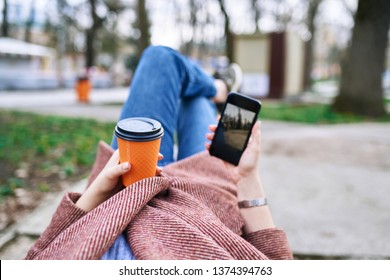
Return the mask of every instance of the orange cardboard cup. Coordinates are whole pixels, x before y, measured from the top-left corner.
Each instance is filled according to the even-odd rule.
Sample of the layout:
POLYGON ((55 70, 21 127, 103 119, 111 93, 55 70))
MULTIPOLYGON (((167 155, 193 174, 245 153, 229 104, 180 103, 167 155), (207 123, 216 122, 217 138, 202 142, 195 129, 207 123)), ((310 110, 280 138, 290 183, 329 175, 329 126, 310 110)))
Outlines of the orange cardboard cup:
POLYGON ((118 145, 120 157, 120 162, 130 162, 131 170, 122 176, 123 185, 127 187, 136 182, 143 179, 155 176, 158 157, 161 141, 164 132, 163 128, 159 122, 155 120, 147 118, 130 118, 119 121, 115 128, 115 133, 118 139, 118 145))

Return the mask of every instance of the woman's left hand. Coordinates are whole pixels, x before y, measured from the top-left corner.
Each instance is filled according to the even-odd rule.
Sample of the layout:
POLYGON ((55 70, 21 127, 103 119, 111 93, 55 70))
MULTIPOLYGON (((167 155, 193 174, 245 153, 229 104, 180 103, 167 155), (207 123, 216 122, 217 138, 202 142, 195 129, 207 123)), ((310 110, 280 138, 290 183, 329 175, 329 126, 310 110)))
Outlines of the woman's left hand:
MULTIPOLYGON (((260 121, 256 121, 256 122, 252 129, 252 134, 248 144, 243 154, 237 167, 229 163, 224 161, 225 164, 231 177, 235 183, 238 183, 241 179, 246 178, 258 176, 259 172, 260 148, 260 140, 261 136, 260 127, 261 124, 260 121)), ((209 127, 210 133, 206 133, 206 139, 212 142, 217 125, 210 125, 209 127)), ((210 144, 206 142, 206 149, 209 150, 210 148, 210 144)))

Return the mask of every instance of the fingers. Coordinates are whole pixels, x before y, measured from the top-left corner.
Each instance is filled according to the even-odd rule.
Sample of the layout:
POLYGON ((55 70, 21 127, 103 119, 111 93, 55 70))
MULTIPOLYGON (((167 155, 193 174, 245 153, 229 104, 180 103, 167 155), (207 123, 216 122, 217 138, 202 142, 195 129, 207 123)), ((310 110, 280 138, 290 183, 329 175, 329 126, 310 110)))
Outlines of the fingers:
MULTIPOLYGON (((162 168, 158 166, 156 167, 156 171, 155 175, 157 176, 160 176, 162 172, 162 168)), ((163 154, 159 153, 158 158, 158 160, 162 160, 164 158, 163 154)))
MULTIPOLYGON (((130 163, 126 162, 119 164, 119 150, 116 150, 108 162, 106 166, 106 169, 104 173, 104 177, 108 180, 115 180, 119 178, 122 175, 130 171, 131 167, 130 163)), ((156 176, 161 175, 162 172, 162 168, 158 167, 156 167, 156 176)), ((164 158, 163 154, 159 153, 158 156, 158 160, 162 160, 164 158)))
POLYGON ((253 141, 256 145, 260 145, 260 133, 261 135, 260 130, 261 123, 260 121, 256 121, 255 125, 253 126, 252 133, 253 141))
POLYGON ((217 125, 211 124, 213 125, 209 125, 208 128, 210 131, 215 133, 216 129, 217 129, 217 125))
MULTIPOLYGON (((213 141, 215 132, 217 128, 217 125, 212 124, 208 126, 208 128, 211 133, 206 133, 206 138, 207 140, 212 142, 213 141)), ((205 143, 205 146, 206 150, 209 150, 211 145, 210 143, 205 143)))
POLYGON ((256 151, 260 150, 261 134, 260 129, 261 123, 260 121, 256 121, 256 122, 252 129, 252 133, 248 144, 248 148, 252 150, 252 151, 256 151))
POLYGON ((117 179, 122 175, 129 171, 130 171, 131 167, 129 162, 123 162, 125 163, 118 164, 109 168, 106 169, 105 173, 105 177, 109 180, 113 180, 117 179))
POLYGON ((207 140, 212 141, 214 137, 214 133, 206 133, 206 138, 207 140))
POLYGON ((162 173, 163 169, 161 167, 157 166, 156 169, 156 176, 160 176, 162 173))

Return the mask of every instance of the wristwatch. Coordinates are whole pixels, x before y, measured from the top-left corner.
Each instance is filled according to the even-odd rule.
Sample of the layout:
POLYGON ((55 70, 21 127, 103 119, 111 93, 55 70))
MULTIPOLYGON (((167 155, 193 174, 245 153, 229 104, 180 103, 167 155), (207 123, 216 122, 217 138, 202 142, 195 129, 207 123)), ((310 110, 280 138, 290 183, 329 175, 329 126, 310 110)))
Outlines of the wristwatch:
POLYGON ((263 197, 265 198, 259 198, 251 200, 247 200, 239 201, 238 203, 238 207, 241 208, 249 208, 253 207, 264 206, 268 204, 267 202, 267 198, 263 197))

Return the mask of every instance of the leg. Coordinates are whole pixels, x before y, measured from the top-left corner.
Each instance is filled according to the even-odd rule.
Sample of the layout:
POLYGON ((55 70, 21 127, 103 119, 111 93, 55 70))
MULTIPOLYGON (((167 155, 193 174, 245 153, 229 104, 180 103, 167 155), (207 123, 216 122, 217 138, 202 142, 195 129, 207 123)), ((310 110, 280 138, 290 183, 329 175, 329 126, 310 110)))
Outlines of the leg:
MULTIPOLYGON (((164 161, 159 163, 163 165, 173 161, 173 154, 174 134, 176 129, 180 103, 180 99, 184 100, 198 96, 202 96, 207 98, 215 96, 216 90, 213 79, 192 63, 186 58, 170 48, 162 47, 149 47, 143 54, 132 81, 130 93, 128 98, 123 107, 120 119, 132 117, 147 117, 155 119, 161 122, 165 131, 162 141, 161 147, 161 151, 164 155, 164 161)), ((113 148, 117 148, 116 138, 114 137, 112 144, 113 148)))
POLYGON ((196 97, 194 98, 182 100, 178 120, 178 137, 179 147, 178 160, 182 159, 204 150, 204 144, 206 140, 205 135, 208 131, 208 125, 216 123, 216 107, 214 103, 207 98, 203 97, 196 97))

